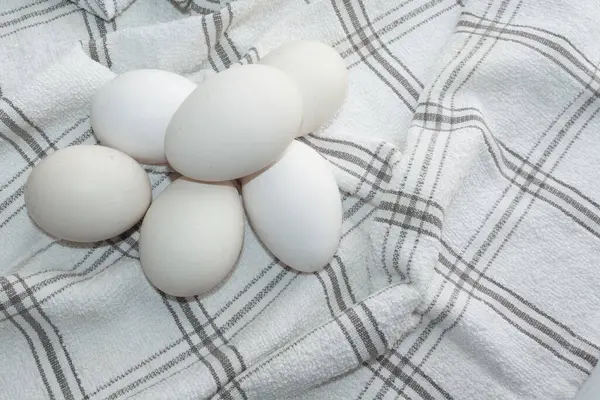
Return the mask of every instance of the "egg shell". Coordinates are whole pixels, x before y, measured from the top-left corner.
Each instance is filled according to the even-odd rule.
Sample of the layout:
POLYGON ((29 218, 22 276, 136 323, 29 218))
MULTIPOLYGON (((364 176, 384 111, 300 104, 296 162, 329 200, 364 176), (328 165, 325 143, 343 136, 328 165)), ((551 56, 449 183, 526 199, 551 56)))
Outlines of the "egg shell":
POLYGON ((242 180, 242 192, 245 208, 255 232, 268 249, 281 261, 290 267, 302 272, 312 272, 322 269, 331 261, 339 245, 342 220, 342 207, 338 188, 329 164, 322 156, 305 144, 294 141, 279 160, 265 169, 242 180))
POLYGON ((142 224, 139 245, 142 268, 150 282, 168 295, 185 297, 202 294, 219 284, 230 272, 235 264, 242 247, 244 226, 243 207, 238 191, 232 182, 207 183, 181 178, 174 182, 156 198, 147 213, 142 224))
POLYGON ((94 132, 102 144, 123 151, 140 162, 149 163, 166 163, 164 140, 167 126, 174 113, 184 100, 198 85, 181 76, 167 71, 148 69, 141 69, 127 72, 118 76, 97 90, 92 99, 91 116, 91 122, 94 132))
POLYGON ((296 135, 301 123, 302 101, 298 89, 288 76, 275 68, 259 65, 244 65, 239 67, 223 71, 208 79, 195 90, 178 109, 168 127, 165 142, 167 158, 172 167, 185 176, 204 181, 224 181, 239 178, 258 171, 276 159, 286 148, 296 135))
POLYGON ((25 191, 25 203, 30 216, 39 227, 55 237, 77 242, 91 242, 103 240, 119 235, 137 223, 143 216, 151 200, 151 186, 146 172, 135 160, 123 153, 109 147, 90 145, 78 145, 59 150, 42 160, 29 175, 25 191))
POLYGON ((332 119, 342 106, 347 94, 348 80, 348 72, 344 61, 336 50, 324 43, 317 41, 306 40, 289 42, 277 48, 266 55, 260 60, 260 64, 271 66, 281 70, 293 79, 301 92, 304 106, 302 124, 297 136, 299 136, 313 132, 325 123, 332 119))

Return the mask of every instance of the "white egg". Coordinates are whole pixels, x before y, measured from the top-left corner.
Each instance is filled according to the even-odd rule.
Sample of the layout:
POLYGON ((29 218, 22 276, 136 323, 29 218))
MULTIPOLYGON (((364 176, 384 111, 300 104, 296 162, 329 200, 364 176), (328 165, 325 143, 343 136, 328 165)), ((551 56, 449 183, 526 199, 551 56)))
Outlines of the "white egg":
POLYGON ((168 127, 165 141, 166 155, 171 166, 186 177, 205 181, 224 181, 239 178, 258 171, 276 159, 295 137, 301 123, 302 103, 298 89, 288 76, 275 68, 259 65, 245 65, 223 71, 208 79, 193 92, 178 109, 168 127))
POLYGON ((303 118, 299 136, 310 133, 316 130, 323 124, 332 119, 342 106, 347 93, 348 81, 348 74, 344 60, 333 48, 321 42, 315 41, 293 41, 273 50, 260 60, 260 64, 267 65, 280 69, 293 79, 301 91, 303 102, 303 118))
POLYGON ((30 216, 39 227, 48 233, 59 238, 77 242, 91 242, 103 240, 119 235, 137 223, 143 216, 151 200, 151 187, 147 174, 137 162, 122 152, 104 146, 80 145, 59 150, 42 160, 33 170, 28 178, 25 193, 25 203, 30 216))
POLYGON ((338 247, 341 233, 342 215, 341 201, 338 188, 328 162, 314 150, 302 143, 294 141, 279 160, 267 168, 242 180, 242 191, 245 208, 255 232, 268 249, 281 261, 290 267, 303 272, 312 272, 322 269, 331 261, 338 247))
POLYGON ((142 268, 150 282, 168 295, 185 297, 201 294, 211 289, 221 282, 233 268, 241 250, 243 239, 244 221, 242 203, 237 189, 232 182, 206 183, 180 178, 173 183, 155 199, 147 213, 142 224, 139 245, 142 268))
POLYGON ((177 109, 189 94, 198 86, 186 78, 170 72, 160 70, 144 69, 127 72, 110 81, 99 89, 93 96, 91 112, 91 123, 95 134, 104 145, 123 151, 140 162, 149 163, 162 163, 166 162, 164 143, 165 134, 168 123, 177 109))

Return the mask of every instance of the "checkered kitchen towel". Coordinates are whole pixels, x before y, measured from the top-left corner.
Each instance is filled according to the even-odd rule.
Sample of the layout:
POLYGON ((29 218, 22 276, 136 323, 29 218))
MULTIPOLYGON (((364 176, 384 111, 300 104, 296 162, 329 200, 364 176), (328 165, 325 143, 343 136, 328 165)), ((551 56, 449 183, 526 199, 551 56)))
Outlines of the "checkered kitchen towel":
MULTIPOLYGON (((0 11, 0 382, 0 399, 286 399, 572 399, 600 357, 600 161, 600 4, 595 0, 571 2, 560 0, 240 0, 232 2, 211 0, 136 0, 118 16, 91 14, 69 1, 2 0, 0 11), (330 160, 343 196, 344 224, 341 247, 334 261, 322 272, 302 276, 274 261, 248 229, 241 261, 221 290, 201 298, 175 299, 162 296, 145 281, 138 262, 137 228, 103 244, 79 245, 49 238, 29 221, 23 202, 23 186, 32 167, 52 151, 74 144, 95 142, 88 115, 90 95, 116 73, 143 67, 162 68, 190 76, 205 68, 221 70, 237 62, 252 63, 278 44, 303 37, 328 41, 342 54, 350 70, 349 98, 336 120, 304 141, 330 160)), ((157 194, 176 176, 168 168, 146 167, 157 194)), ((88 0, 88 10, 118 10, 112 1, 88 0)))

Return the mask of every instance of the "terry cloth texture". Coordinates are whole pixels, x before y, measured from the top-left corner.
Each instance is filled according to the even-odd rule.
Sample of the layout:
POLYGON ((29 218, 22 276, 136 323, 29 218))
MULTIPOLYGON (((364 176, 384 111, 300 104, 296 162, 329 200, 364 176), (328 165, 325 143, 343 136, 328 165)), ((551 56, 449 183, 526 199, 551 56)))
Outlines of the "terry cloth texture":
MULTIPOLYGON (((82 0, 2 0, 0 12, 0 399, 476 399, 570 399, 584 382, 600 356, 600 187, 597 183, 600 169, 600 3, 596 0, 319 0, 180 0, 82 0), (294 39, 317 39, 331 44, 344 58, 350 71, 349 96, 340 114, 318 132, 302 139, 330 161, 344 200, 343 238, 335 259, 320 273, 299 274, 282 265, 265 251, 246 223, 244 251, 234 272, 217 292, 197 298, 177 299, 163 296, 146 281, 138 263, 139 225, 117 238, 88 246, 55 240, 39 230, 28 218, 23 199, 24 185, 33 166, 50 153, 70 145, 96 143, 89 121, 90 98, 96 89, 119 73, 138 68, 160 68, 195 78, 205 69, 222 70, 236 63, 254 63, 276 46, 294 39)), ((166 167, 146 166, 156 196, 178 175, 166 167)))

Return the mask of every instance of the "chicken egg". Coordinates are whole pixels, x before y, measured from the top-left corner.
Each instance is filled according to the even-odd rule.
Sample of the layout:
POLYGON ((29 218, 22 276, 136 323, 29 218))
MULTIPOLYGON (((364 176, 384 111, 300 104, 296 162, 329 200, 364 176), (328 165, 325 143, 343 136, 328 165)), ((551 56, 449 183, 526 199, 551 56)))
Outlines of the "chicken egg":
POLYGON ((92 99, 91 116, 91 122, 94 132, 102 144, 119 150, 144 163, 162 163, 166 162, 164 143, 166 129, 170 120, 177 109, 189 94, 196 88, 196 84, 182 76, 166 71, 150 69, 143 69, 130 71, 118 76, 97 90, 92 99))
POLYGON ((220 283, 234 267, 242 247, 244 226, 243 207, 237 188, 232 182, 209 183, 194 181, 187 178, 179 178, 164 190, 154 201, 147 213, 141 226, 139 247, 142 269, 152 284, 169 295, 186 297, 201 294, 211 289, 220 283))
POLYGON ((178 109, 168 126, 165 141, 166 156, 172 167, 185 176, 202 181, 223 181, 240 178, 261 169, 276 159, 292 141, 299 129, 302 115, 302 101, 299 90, 289 77, 277 69, 262 65, 243 65, 219 73, 209 78, 194 90, 178 109))
POLYGON ((297 136, 304 135, 315 131, 322 125, 332 119, 341 107, 346 97, 348 84, 348 72, 344 61, 337 51, 324 43, 318 41, 304 40, 289 42, 275 49, 266 55, 260 60, 260 64, 274 67, 284 72, 295 82, 301 93, 303 104, 303 111, 302 124, 297 136))
POLYGON ((341 235, 342 215, 341 200, 338 187, 328 162, 319 154, 308 146, 297 141, 293 141, 281 158, 270 166, 242 180, 242 192, 245 208, 251 224, 258 236, 265 245, 277 258, 290 267, 302 272, 315 272, 326 266, 332 259, 338 247, 341 235))
POLYGON ((77 242, 91 242, 105 240, 120 234, 130 228, 142 218, 151 201, 151 187, 147 174, 137 162, 122 152, 104 146, 88 145, 77 145, 58 150, 41 161, 33 170, 28 178, 25 190, 25 203, 29 214, 35 223, 42 229, 55 237, 77 242))

